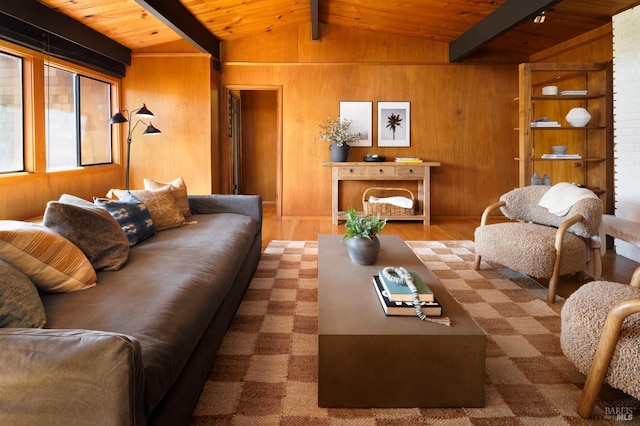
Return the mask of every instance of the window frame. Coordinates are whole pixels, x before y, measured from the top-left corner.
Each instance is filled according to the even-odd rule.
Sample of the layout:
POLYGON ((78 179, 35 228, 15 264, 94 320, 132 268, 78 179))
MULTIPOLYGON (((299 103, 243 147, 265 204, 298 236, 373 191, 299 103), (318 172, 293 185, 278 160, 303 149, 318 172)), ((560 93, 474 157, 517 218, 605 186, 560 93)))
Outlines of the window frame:
MULTIPOLYGON (((90 170, 105 170, 109 168, 122 168, 122 160, 121 137, 120 132, 115 132, 109 124, 105 122, 111 143, 111 162, 53 170, 47 170, 46 157, 45 80, 45 65, 53 66, 72 73, 97 80, 109 84, 109 115, 113 111, 118 109, 122 84, 121 79, 57 58, 52 57, 0 39, 0 52, 22 58, 23 88, 23 171, 0 173, 0 180, 4 182, 10 181, 15 179, 19 180, 35 178, 42 175, 78 173, 90 170)), ((80 147, 77 147, 77 155, 80 156, 80 147)), ((78 137, 76 143, 80 143, 78 137)))

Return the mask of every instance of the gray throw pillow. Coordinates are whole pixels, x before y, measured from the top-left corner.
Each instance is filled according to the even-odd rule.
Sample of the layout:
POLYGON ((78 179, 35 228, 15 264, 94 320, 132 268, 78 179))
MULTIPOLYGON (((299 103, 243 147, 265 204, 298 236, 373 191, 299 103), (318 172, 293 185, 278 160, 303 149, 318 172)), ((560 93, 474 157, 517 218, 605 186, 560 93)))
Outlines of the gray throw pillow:
POLYGON ((57 232, 66 238, 79 248, 88 258, 95 270, 118 270, 126 263, 129 253, 129 241, 116 220, 103 208, 80 198, 64 194, 58 202, 52 201, 48 203, 44 214, 43 225, 57 232))
POLYGON ((46 324, 46 320, 44 308, 38 292, 34 284, 27 276, 7 262, 0 260, 0 328, 41 328, 46 324))

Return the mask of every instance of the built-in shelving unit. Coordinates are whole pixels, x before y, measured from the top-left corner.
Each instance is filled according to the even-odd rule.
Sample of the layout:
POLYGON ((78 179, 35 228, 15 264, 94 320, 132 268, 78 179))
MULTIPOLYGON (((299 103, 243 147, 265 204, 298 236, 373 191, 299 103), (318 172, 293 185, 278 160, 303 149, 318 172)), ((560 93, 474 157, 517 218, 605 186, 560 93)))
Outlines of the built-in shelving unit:
POLYGON ((599 195, 605 204, 605 212, 613 211, 613 174, 612 165, 613 147, 612 112, 612 79, 610 63, 562 64, 555 63, 525 63, 519 65, 519 92, 517 100, 519 105, 519 121, 518 125, 519 143, 519 186, 531 185, 531 176, 536 172, 541 176, 547 174, 553 183, 564 182, 571 182, 583 185, 591 189, 599 195), (567 113, 574 107, 584 107, 591 115, 591 119, 585 127, 573 127, 566 120, 567 113), (577 154, 582 158, 557 159, 541 158, 545 154, 551 154, 553 145, 568 145, 567 154, 577 154), (587 90, 585 95, 567 94, 544 95, 542 89, 547 86, 558 86, 558 92, 587 90), (532 127, 531 122, 545 117, 550 121, 557 121, 561 127, 532 127))

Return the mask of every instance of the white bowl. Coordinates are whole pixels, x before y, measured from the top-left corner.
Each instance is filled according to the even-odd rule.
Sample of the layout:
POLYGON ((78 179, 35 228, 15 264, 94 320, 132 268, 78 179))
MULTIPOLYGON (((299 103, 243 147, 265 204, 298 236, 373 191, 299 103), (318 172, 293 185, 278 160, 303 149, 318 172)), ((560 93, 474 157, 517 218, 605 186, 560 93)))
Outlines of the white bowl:
POLYGON ((553 146, 551 147, 554 154, 558 154, 562 155, 565 154, 568 148, 568 146, 564 145, 562 146, 553 146))
POLYGON ((558 93, 558 87, 556 86, 546 86, 542 88, 542 91, 543 95, 557 95, 558 93))

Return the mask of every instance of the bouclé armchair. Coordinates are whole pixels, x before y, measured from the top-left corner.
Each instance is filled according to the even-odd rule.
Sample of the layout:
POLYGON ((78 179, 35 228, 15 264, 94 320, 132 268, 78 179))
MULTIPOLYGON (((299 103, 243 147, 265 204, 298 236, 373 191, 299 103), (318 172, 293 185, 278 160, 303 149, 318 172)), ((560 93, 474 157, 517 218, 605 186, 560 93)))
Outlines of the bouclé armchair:
POLYGON ((607 382, 612 387, 619 389, 640 400, 640 371, 638 367, 640 360, 640 267, 634 273, 629 285, 604 281, 594 281, 583 286, 571 295, 564 304, 561 314, 561 346, 563 352, 579 371, 587 376, 577 410, 579 415, 584 418, 590 418, 603 382, 607 382))
POLYGON ((482 260, 494 262, 533 277, 549 279, 548 302, 554 303, 560 276, 583 271, 595 279, 599 279, 601 271, 601 249, 599 231, 603 211, 602 202, 595 196, 578 200, 562 216, 550 212, 548 208, 538 205, 550 186, 530 186, 515 189, 501 196, 500 201, 488 206, 483 213, 480 226, 475 230, 476 270, 480 268, 482 260), (488 224, 488 217, 498 209, 511 221, 502 223, 488 224))

